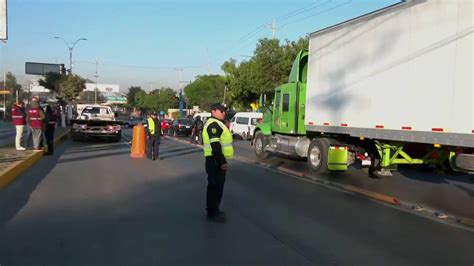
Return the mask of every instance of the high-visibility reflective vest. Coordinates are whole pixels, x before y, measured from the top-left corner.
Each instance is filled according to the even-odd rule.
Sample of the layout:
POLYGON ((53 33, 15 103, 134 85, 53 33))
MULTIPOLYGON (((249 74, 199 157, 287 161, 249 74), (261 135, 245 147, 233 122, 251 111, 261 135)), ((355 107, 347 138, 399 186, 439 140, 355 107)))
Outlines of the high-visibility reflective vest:
POLYGON ((212 117, 206 121, 206 123, 204 126, 202 135, 203 139, 203 148, 205 157, 212 156, 212 150, 211 143, 216 142, 220 142, 222 149, 222 153, 226 159, 231 159, 234 155, 234 150, 232 144, 233 139, 231 133, 225 125, 219 120, 212 117), (220 137, 212 138, 210 140, 207 130, 208 126, 213 123, 217 123, 221 127, 223 131, 220 137))
POLYGON ((41 118, 41 110, 38 106, 37 108, 30 108, 28 111, 28 115, 30 122, 30 126, 33 128, 37 129, 41 129, 43 126, 43 121, 41 118))
POLYGON ((155 135, 155 120, 154 122, 153 118, 149 117, 147 121, 148 121, 148 129, 151 135, 155 135))
POLYGON ((25 117, 23 115, 21 111, 20 113, 20 107, 15 104, 11 110, 12 118, 12 122, 15 126, 18 125, 25 125, 26 123, 25 117))

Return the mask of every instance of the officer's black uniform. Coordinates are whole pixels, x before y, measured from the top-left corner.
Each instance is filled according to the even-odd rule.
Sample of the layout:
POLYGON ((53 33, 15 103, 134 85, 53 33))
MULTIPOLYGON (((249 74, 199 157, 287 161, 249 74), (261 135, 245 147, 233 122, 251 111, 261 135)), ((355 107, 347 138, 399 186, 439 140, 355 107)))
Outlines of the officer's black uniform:
MULTIPOLYGON (((208 183, 206 197, 206 207, 208 217, 213 217, 223 213, 219 210, 219 206, 221 202, 225 182, 226 170, 222 170, 221 167, 224 164, 228 164, 222 152, 221 144, 218 142, 211 142, 212 152, 212 156, 207 156, 205 164, 206 171, 208 175, 208 183)), ((208 125, 207 130, 210 139, 213 138, 219 138, 223 132, 222 128, 215 122, 208 125)))
POLYGON ((202 141, 202 132, 204 125, 204 124, 199 116, 197 116, 195 121, 193 122, 192 129, 193 131, 191 139, 191 143, 196 143, 196 135, 198 138, 198 142, 201 143, 202 141))
POLYGON ((160 140, 161 138, 161 124, 160 120, 156 118, 152 118, 154 122, 154 134, 151 134, 150 125, 150 124, 147 119, 147 124, 148 144, 149 142, 148 149, 148 153, 152 160, 154 160, 158 157, 160 140))

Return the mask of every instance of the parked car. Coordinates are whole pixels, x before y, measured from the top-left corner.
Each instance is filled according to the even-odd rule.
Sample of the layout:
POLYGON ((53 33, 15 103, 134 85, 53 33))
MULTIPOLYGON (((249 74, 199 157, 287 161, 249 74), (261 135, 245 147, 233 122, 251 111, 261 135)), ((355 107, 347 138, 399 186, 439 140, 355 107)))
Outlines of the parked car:
POLYGON ((169 119, 162 119, 161 121, 161 125, 163 133, 168 133, 169 130, 173 122, 173 120, 169 119))
POLYGON ((177 119, 172 123, 172 124, 168 132, 174 136, 182 135, 187 136, 191 135, 191 133, 193 121, 192 119, 183 118, 177 119))
POLYGON ((196 119, 197 116, 201 116, 200 117, 204 124, 207 120, 207 119, 211 117, 211 113, 207 112, 202 112, 200 113, 195 113, 193 116, 193 120, 196 119))
POLYGON ((255 127, 260 121, 263 117, 263 113, 249 112, 237 112, 231 120, 230 126, 230 130, 232 134, 238 135, 240 137, 245 140, 251 139, 253 137, 253 133, 255 129, 255 127))
POLYGON ((144 124, 146 123, 146 119, 141 117, 137 117, 131 116, 128 120, 124 120, 123 122, 123 126, 126 128, 132 128, 136 125, 140 123, 144 124))

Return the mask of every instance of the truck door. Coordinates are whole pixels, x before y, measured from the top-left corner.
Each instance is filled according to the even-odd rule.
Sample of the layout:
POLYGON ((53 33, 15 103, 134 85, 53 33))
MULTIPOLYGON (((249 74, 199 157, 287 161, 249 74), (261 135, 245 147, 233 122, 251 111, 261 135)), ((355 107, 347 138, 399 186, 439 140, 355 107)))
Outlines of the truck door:
POLYGON ((272 121, 273 119, 273 123, 272 127, 273 131, 278 132, 280 131, 280 125, 281 117, 280 119, 281 107, 281 93, 280 89, 276 89, 275 93, 274 104, 273 112, 273 116, 272 121))
POLYGON ((295 95, 295 88, 296 84, 292 83, 289 83, 282 85, 281 92, 281 106, 280 121, 280 125, 279 132, 283 133, 292 134, 297 132, 294 132, 295 124, 295 100, 296 102, 295 95))

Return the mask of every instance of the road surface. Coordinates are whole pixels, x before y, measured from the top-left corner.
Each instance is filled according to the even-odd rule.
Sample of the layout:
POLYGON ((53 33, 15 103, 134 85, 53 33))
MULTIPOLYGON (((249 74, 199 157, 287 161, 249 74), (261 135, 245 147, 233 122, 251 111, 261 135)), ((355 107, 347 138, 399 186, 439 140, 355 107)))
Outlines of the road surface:
POLYGON ((474 254, 467 251, 474 247, 474 232, 443 224, 390 207, 357 195, 335 190, 290 177, 284 174, 236 160, 230 162, 222 207, 226 211, 228 219, 224 224, 211 222, 206 219, 204 202, 206 185, 202 150, 166 138, 162 143, 160 156, 163 160, 131 160, 127 143, 74 142, 68 140, 60 146, 53 157, 45 157, 0 194, 0 265, 7 265, 322 265, 473 265, 474 254))

